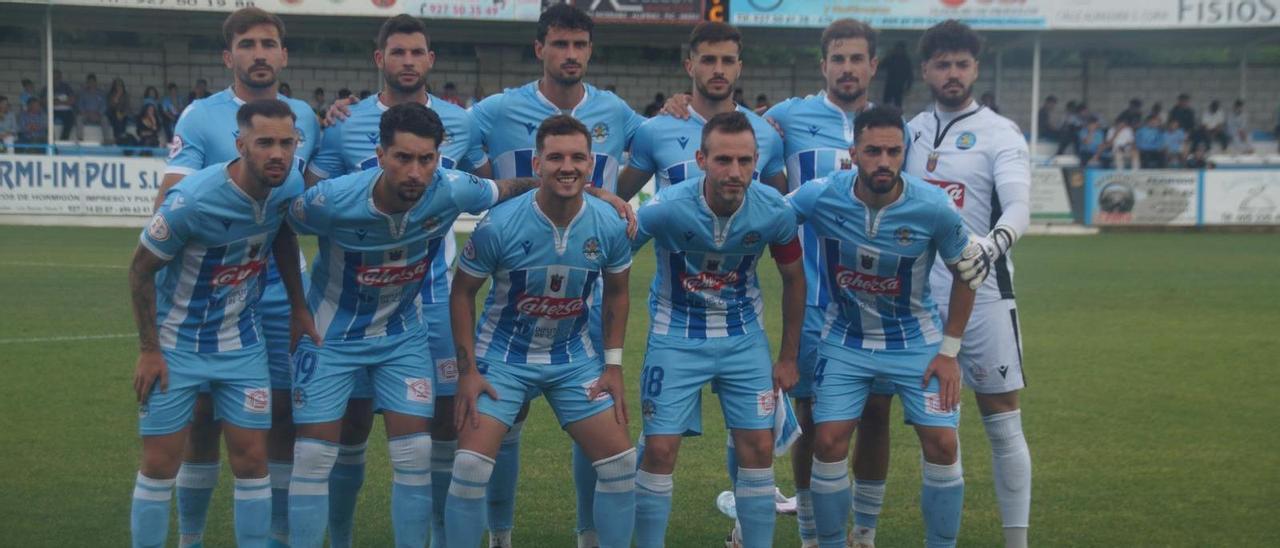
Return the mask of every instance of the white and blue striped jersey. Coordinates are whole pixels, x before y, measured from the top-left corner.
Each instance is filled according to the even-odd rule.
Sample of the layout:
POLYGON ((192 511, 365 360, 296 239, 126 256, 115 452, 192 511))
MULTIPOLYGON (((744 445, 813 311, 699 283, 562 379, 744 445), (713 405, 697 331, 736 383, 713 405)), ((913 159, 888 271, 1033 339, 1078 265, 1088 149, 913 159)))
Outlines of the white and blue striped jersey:
POLYGON ((231 351, 262 343, 263 333, 255 309, 265 287, 267 264, 273 242, 292 200, 302 192, 303 184, 300 174, 294 171, 280 187, 272 189, 265 200, 259 201, 250 197, 229 178, 226 163, 219 163, 189 174, 182 182, 169 190, 162 205, 140 237, 142 245, 168 263, 156 276, 157 322, 160 345, 165 349, 204 353, 231 351))
POLYGON ((555 226, 536 204, 537 190, 512 199, 492 209, 479 224, 464 247, 459 264, 461 271, 478 278, 492 277, 492 283, 477 329, 475 354, 479 358, 508 364, 563 364, 599 356, 601 349, 594 348, 588 329, 588 310, 594 289, 603 285, 602 274, 625 272, 631 265, 631 244, 626 234, 626 224, 609 204, 586 194, 580 211, 564 230, 555 226))
POLYGON ((537 129, 546 118, 560 114, 568 114, 583 123, 591 134, 591 147, 595 157, 594 171, 591 177, 592 184, 612 192, 616 190, 616 182, 623 155, 637 129, 645 120, 613 93, 584 84, 585 93, 581 102, 571 110, 563 111, 550 102, 540 91, 536 80, 521 87, 508 89, 501 93, 488 97, 471 108, 471 113, 488 153, 494 177, 500 179, 534 176, 532 162, 535 152, 535 140, 537 129))
POLYGON ((700 176, 662 190, 637 211, 640 229, 634 244, 636 249, 652 238, 657 259, 656 275, 651 287, 649 304, 652 333, 699 339, 756 333, 763 330, 763 302, 756 272, 760 259, 769 245, 790 243, 797 235, 795 214, 775 188, 756 183, 748 185, 742 206, 728 218, 720 218, 709 208, 704 195, 705 178, 700 176))
MULTIPOLYGON (((308 171, 324 180, 379 166, 375 151, 380 141, 380 122, 383 113, 390 108, 380 101, 379 95, 373 95, 354 105, 347 119, 325 129, 322 141, 314 158, 308 167, 308 171)), ((446 101, 428 95, 427 107, 433 109, 440 117, 445 129, 445 138, 440 150, 439 167, 463 171, 472 171, 487 161, 470 115, 464 109, 446 101)), ((443 260, 432 261, 431 283, 422 285, 422 304, 447 302, 451 277, 451 268, 456 256, 456 237, 445 238, 443 260)))
MULTIPOLYGON (((702 175, 702 171, 697 164, 695 154, 701 145, 701 134, 707 120, 691 109, 689 119, 681 120, 671 116, 661 115, 650 119, 640 126, 632 140, 628 166, 646 173, 655 174, 657 189, 702 175)), ((768 178, 782 172, 784 168, 783 140, 768 122, 748 109, 738 106, 737 111, 745 113, 755 133, 759 157, 753 179, 768 178)))
POLYGON ((422 328, 417 301, 422 284, 431 284, 438 271, 432 264, 441 260, 444 241, 452 237, 450 227, 461 211, 478 214, 497 203, 498 191, 495 181, 439 167, 421 198, 409 211, 389 215, 377 209, 371 192, 384 172, 379 167, 320 182, 294 201, 289 211, 289 223, 298 233, 318 235, 318 255, 311 272, 311 286, 306 299, 325 341, 358 341, 422 328))
MULTIPOLYGON (((175 127, 174 136, 170 145, 168 162, 165 172, 186 175, 217 163, 229 162, 239 156, 235 146, 235 140, 239 133, 235 114, 245 102, 235 95, 232 89, 228 88, 209 97, 195 101, 183 110, 175 127)), ((306 102, 277 95, 278 99, 287 103, 295 114, 299 140, 295 155, 296 171, 301 175, 321 140, 320 126, 315 113, 306 102)))
POLYGON ((787 197, 799 220, 812 229, 818 242, 820 272, 833 295, 826 307, 822 334, 823 340, 844 347, 870 349, 903 349, 941 342, 942 332, 938 311, 930 295, 929 273, 937 254, 949 265, 959 260, 970 234, 944 191, 910 175, 903 174, 904 188, 899 199, 877 211, 868 207, 854 195, 855 171, 839 171, 827 177, 810 181, 787 197))

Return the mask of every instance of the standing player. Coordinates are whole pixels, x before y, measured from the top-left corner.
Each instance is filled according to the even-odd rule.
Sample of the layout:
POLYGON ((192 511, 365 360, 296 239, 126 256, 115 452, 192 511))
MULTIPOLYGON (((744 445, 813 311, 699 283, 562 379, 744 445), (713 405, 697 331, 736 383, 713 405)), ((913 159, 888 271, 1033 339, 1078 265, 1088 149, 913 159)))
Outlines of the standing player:
MULTIPOLYGON (((165 175, 157 201, 157 207, 168 189, 193 172, 236 157, 236 110, 249 100, 278 99, 288 104, 295 114, 298 141, 294 160, 299 176, 320 138, 319 123, 306 102, 287 98, 278 94, 279 74, 287 66, 288 52, 284 46, 285 28, 279 17, 257 8, 244 8, 231 13, 223 23, 222 32, 226 45, 222 61, 232 73, 233 83, 228 89, 190 104, 183 112, 176 126, 165 175)), ((289 305, 273 260, 268 266, 268 285, 258 308, 266 341, 273 395, 272 427, 268 440, 268 458, 275 482, 272 486, 272 524, 273 542, 287 544, 287 494, 293 438, 289 404, 289 305)), ((202 393, 198 398, 183 465, 178 475, 178 497, 180 546, 201 546, 208 507, 219 473, 218 423, 212 412, 212 399, 202 393)))
MULTIPOLYGON (((993 259, 992 274, 978 289, 973 315, 965 334, 965 346, 958 358, 967 385, 973 389, 992 450, 994 480, 1007 547, 1026 547, 1031 493, 1031 461, 1021 425, 1018 391, 1024 387, 1020 331, 1012 284, 1013 266, 1008 251, 1029 225, 1030 164, 1027 144, 1016 124, 974 101, 971 92, 978 75, 981 38, 965 24, 949 20, 926 31, 920 42, 923 76, 935 100, 933 108, 912 119, 911 146, 906 171, 946 190, 970 231, 987 236, 975 238, 993 259)), ((867 403, 881 410, 873 415, 883 418, 882 435, 875 437, 869 472, 882 480, 888 473, 887 411, 890 396, 878 396, 867 403)), ((930 279, 944 311, 948 296, 941 290, 951 284, 951 272, 936 266, 930 279)), ((875 494, 873 508, 878 511, 884 488, 875 494)), ((859 453, 864 443, 860 434, 859 453)))
MULTIPOLYGON (((556 114, 568 114, 589 128, 594 167, 589 179, 591 186, 614 190, 623 153, 643 119, 616 95, 582 82, 592 51, 593 21, 584 11, 569 4, 555 4, 540 16, 534 50, 543 65, 543 75, 539 80, 489 97, 472 107, 471 112, 490 159, 493 175, 499 178, 526 177, 534 174, 535 132, 543 120, 556 114)), ((506 436, 495 467, 488 500, 490 508, 488 524, 492 534, 490 545, 509 548, 514 519, 515 495, 519 463, 519 439, 526 412, 525 408, 506 436)), ((594 546, 591 520, 593 469, 576 446, 574 456, 574 476, 578 497, 578 532, 580 546, 594 546)), ((600 344, 599 294, 590 299, 590 335, 600 344)))
POLYGON ((781 192, 786 191, 786 179, 783 169, 783 141, 765 120, 750 110, 733 102, 732 94, 742 70, 741 51, 741 33, 729 24, 717 22, 702 22, 690 33, 688 57, 684 61, 684 68, 692 80, 694 92, 690 99, 688 117, 657 116, 641 125, 631 142, 629 163, 618 179, 618 195, 626 200, 634 196, 647 181, 656 174, 658 191, 674 183, 700 176, 702 171, 695 159, 695 153, 699 150, 702 131, 708 120, 717 114, 736 111, 743 112, 750 121, 758 142, 759 161, 752 179, 760 179, 781 192))
POLYGON ((501 201, 532 188, 537 182, 531 179, 497 182, 438 167, 439 145, 444 142, 444 129, 438 114, 415 101, 389 108, 380 118, 377 167, 318 183, 293 203, 288 220, 301 233, 320 235, 319 251, 307 300, 325 334, 323 347, 305 341, 295 356, 293 404, 299 439, 295 445, 295 469, 290 488, 290 541, 296 547, 321 547, 329 517, 329 476, 336 461, 345 408, 360 372, 365 374, 373 388, 375 406, 384 412, 393 471, 391 509, 397 546, 425 546, 432 508, 429 423, 434 409, 434 371, 417 302, 423 282, 437 261, 453 222, 461 212, 479 213, 501 201))
POLYGON ((130 522, 134 547, 163 547, 168 533, 169 505, 199 387, 207 382, 217 415, 226 421, 224 431, 235 481, 235 533, 238 546, 267 547, 271 520, 271 485, 266 464, 267 429, 271 426, 271 399, 266 349, 256 307, 264 290, 268 254, 278 257, 279 273, 288 289, 293 332, 316 334, 302 294, 296 239, 282 223, 290 201, 302 191, 301 175, 291 169, 298 141, 293 110, 281 101, 270 99, 247 103, 237 110, 236 158, 193 172, 181 186, 171 189, 141 239, 129 271, 134 311, 141 347, 133 384, 140 404, 139 429, 143 439, 143 456, 134 491, 130 522))
MULTIPOLYGON (((489 176, 489 167, 469 114, 461 108, 426 92, 427 75, 435 62, 427 31, 420 19, 402 14, 386 20, 378 33, 374 62, 385 81, 381 92, 355 104, 345 114, 336 102, 334 118, 344 118, 325 130, 323 140, 307 172, 308 184, 378 166, 377 149, 380 118, 389 108, 406 103, 423 104, 438 114, 444 126, 444 137, 438 148, 440 167, 474 172, 483 177, 489 176)), ((450 236, 443 239, 443 258, 432 262, 421 289, 421 310, 435 372, 436 420, 432 420, 432 482, 434 500, 442 502, 447 492, 456 442, 451 413, 457 378, 447 300, 456 244, 450 224, 450 236)), ((359 377, 343 419, 338 458, 332 472, 329 520, 331 545, 341 547, 352 545, 353 523, 358 492, 363 482, 366 444, 373 418, 371 399, 374 393, 367 378, 359 377)), ((436 504, 432 518, 433 538, 443 540, 443 504, 436 504)))
POLYGON ((850 440, 874 379, 890 383, 902 397, 907 419, 914 426, 921 441, 924 477, 921 498, 928 546, 955 546, 963 501, 963 480, 956 433, 959 416, 960 372, 955 360, 975 294, 960 277, 952 280, 948 321, 943 327, 931 297, 927 278, 936 254, 950 267, 969 270, 987 258, 978 245, 968 245, 969 233, 942 191, 917 178, 899 173, 905 151, 901 114, 893 107, 878 107, 862 113, 855 122, 855 171, 841 171, 804 185, 789 197, 800 221, 813 228, 818 246, 820 271, 831 293, 822 328, 823 337, 814 376, 815 401, 812 413, 816 428, 811 488, 820 547, 843 548, 852 495, 847 459, 850 440))
MULTIPOLYGON (((731 111, 713 116, 701 130, 696 158, 701 175, 662 190, 638 212, 641 227, 635 248, 653 238, 658 266, 650 297, 651 328, 641 386, 645 449, 637 478, 637 545, 643 548, 663 546, 672 502, 674 468, 682 436, 701 415, 701 388, 715 381, 727 427, 731 428, 738 465, 734 471, 736 502, 743 546, 771 547, 774 525, 773 429, 777 389, 789 390, 796 380, 796 358, 804 306, 805 282, 793 214, 777 190, 751 182, 757 164, 756 133, 747 114, 731 111), (783 338, 777 362, 770 368, 769 344, 763 326, 763 303, 755 270, 766 246, 772 246, 783 281, 783 338)), ((761 130, 776 136, 776 131, 767 126, 761 130)))
POLYGON ((546 396, 561 424, 581 447, 596 471, 593 519, 601 548, 629 547, 634 523, 636 454, 629 441, 621 366, 628 306, 628 277, 632 255, 624 224, 598 199, 583 196, 594 166, 587 127, 570 116, 558 115, 543 121, 537 132, 535 169, 542 179, 539 190, 492 210, 478 226, 465 246, 451 293, 451 312, 460 376, 455 417, 459 430, 459 444, 446 510, 447 545, 451 548, 475 548, 484 528, 484 497, 504 435, 510 429, 525 402, 539 393, 546 396), (602 281, 604 356, 588 332, 588 300, 602 281), (479 328, 475 326, 474 297, 489 276, 494 279, 479 328))

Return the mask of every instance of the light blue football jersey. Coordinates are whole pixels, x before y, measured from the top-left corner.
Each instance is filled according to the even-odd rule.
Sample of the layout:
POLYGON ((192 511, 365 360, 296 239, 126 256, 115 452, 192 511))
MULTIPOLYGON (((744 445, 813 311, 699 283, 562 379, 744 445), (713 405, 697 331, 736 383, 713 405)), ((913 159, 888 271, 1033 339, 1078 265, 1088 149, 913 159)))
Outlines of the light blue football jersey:
POLYGON ((409 211, 393 215, 377 210, 371 192, 384 171, 379 167, 320 182, 295 200, 289 211, 289 223, 300 234, 317 234, 319 252, 311 272, 311 284, 307 299, 318 329, 327 341, 358 341, 422 328, 417 299, 422 285, 431 283, 437 271, 432 264, 442 260, 443 241, 452 237, 450 226, 461 212, 479 214, 495 204, 499 193, 495 182, 458 171, 438 168, 420 200, 409 211))
POLYGON ((169 190, 162 205, 141 235, 141 243, 154 254, 170 262, 156 275, 157 322, 160 345, 165 349, 204 353, 235 350, 261 344, 263 337, 259 317, 254 311, 266 285, 267 258, 290 203, 303 191, 303 180, 298 172, 292 172, 281 186, 272 189, 265 200, 259 201, 250 197, 230 179, 226 163, 218 163, 190 174, 182 182, 169 190))
POLYGON ((756 272, 760 259, 769 244, 787 244, 797 236, 796 217, 783 197, 775 189, 760 183, 749 184, 741 207, 729 218, 720 218, 712 212, 704 196, 705 177, 699 176, 662 190, 637 212, 640 229, 634 244, 636 249, 652 238, 657 258, 656 275, 651 287, 649 304, 652 333, 702 339, 759 332, 763 330, 763 302, 756 272))
POLYGON ((544 119, 557 114, 569 114, 583 123, 591 134, 591 146, 595 156, 594 172, 591 177, 592 184, 612 192, 616 190, 616 180, 623 155, 637 129, 645 120, 614 94, 584 83, 585 94, 581 102, 571 110, 562 111, 542 95, 536 80, 518 88, 513 88, 487 98, 472 107, 471 113, 486 148, 495 179, 504 179, 534 176, 532 162, 535 152, 536 131, 544 119))
MULTIPOLYGON (((169 156, 165 173, 189 174, 214 164, 230 161, 240 156, 235 147, 235 140, 239 133, 235 114, 245 102, 235 95, 232 89, 228 88, 209 97, 192 102, 181 114, 175 128, 175 134, 169 148, 169 156)), ((295 155, 295 169, 301 176, 320 142, 321 136, 319 122, 314 112, 306 102, 277 95, 278 99, 287 103, 295 114, 299 140, 295 155)))
MULTIPOLYGON (((327 179, 379 166, 375 150, 380 142, 380 123, 382 115, 389 107, 380 101, 379 95, 373 95, 354 105, 348 118, 326 129, 320 146, 307 170, 323 179, 327 179)), ((472 171, 487 161, 474 125, 467 110, 428 94, 427 107, 433 109, 440 117, 445 129, 445 138, 440 150, 439 167, 464 171, 472 171)), ((456 258, 456 238, 445 238, 443 259, 432 262, 431 283, 422 285, 422 304, 447 303, 451 276, 450 268, 456 258)))
MULTIPOLYGON (((682 120, 666 115, 655 116, 641 125, 632 141, 628 166, 655 175, 657 189, 702 175, 702 171, 697 165, 695 154, 700 147, 702 130, 707 121, 695 111, 690 110, 690 118, 682 120)), ((757 180, 774 176, 784 170, 783 140, 768 122, 748 109, 740 106, 736 110, 744 113, 750 121, 756 137, 759 157, 753 179, 757 180)))
POLYGON ((826 306, 822 334, 824 341, 851 348, 876 349, 913 348, 942 341, 942 328, 936 306, 930 296, 929 274, 936 254, 949 264, 958 261, 970 235, 944 191, 904 172, 904 191, 897 201, 877 211, 869 208, 854 195, 855 171, 840 171, 809 182, 787 197, 799 220, 812 230, 817 240, 819 269, 828 287, 832 288, 832 298, 826 306))
POLYGON ((631 244, 626 234, 626 224, 607 203, 587 195, 581 210, 563 231, 555 227, 536 203, 537 190, 512 199, 492 209, 478 225, 463 250, 458 269, 474 277, 493 279, 477 328, 475 355, 479 358, 507 364, 564 364, 599 356, 602 349, 594 348, 588 329, 589 309, 596 286, 603 286, 602 275, 627 270, 631 263, 631 244))

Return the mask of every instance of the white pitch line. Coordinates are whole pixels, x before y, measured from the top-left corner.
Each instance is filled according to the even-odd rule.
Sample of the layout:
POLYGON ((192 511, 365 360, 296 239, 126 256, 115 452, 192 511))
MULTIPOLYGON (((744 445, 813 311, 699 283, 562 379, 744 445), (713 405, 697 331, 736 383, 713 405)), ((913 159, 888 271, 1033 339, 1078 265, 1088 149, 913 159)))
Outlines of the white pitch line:
POLYGON ((49 262, 0 262, 0 266, 36 267, 59 268, 79 268, 102 269, 129 269, 127 265, 89 264, 47 263, 49 262))
POLYGON ((136 334, 106 334, 102 335, 63 336, 49 337, 21 338, 0 339, 0 344, 46 343, 53 342, 64 342, 115 339, 136 337, 136 334))

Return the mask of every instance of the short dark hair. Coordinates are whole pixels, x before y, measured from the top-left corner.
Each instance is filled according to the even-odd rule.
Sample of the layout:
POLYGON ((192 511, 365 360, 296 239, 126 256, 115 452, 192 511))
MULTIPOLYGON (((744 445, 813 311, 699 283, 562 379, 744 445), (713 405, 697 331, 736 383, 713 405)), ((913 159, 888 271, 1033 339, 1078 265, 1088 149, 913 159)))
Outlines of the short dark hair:
POLYGON ((1190 99, 1190 95, 1186 93, 1181 93, 1177 96, 1177 100, 1180 101, 1188 100, 1190 99))
POLYGON ((970 26, 955 19, 950 19, 929 28, 922 36, 919 43, 919 55, 922 61, 927 61, 939 53, 960 52, 969 52, 975 59, 979 57, 983 48, 983 40, 970 26))
POLYGON ((584 11, 571 4, 557 4, 548 8, 539 16, 537 31, 537 41, 541 43, 545 41, 546 36, 551 28, 586 31, 592 40, 594 20, 584 11))
POLYGON ((86 77, 86 81, 91 79, 96 81, 97 79, 96 74, 94 73, 89 73, 86 77))
POLYGON ((430 46, 430 35, 427 31, 425 24, 419 19, 407 14, 400 14, 386 20, 382 25, 377 36, 376 42, 378 50, 385 50, 389 37, 396 34, 414 34, 419 33, 423 34, 429 48, 430 46))
POLYGON ((25 78, 21 80, 21 85, 25 86, 34 84, 32 80, 27 78, 25 78))
POLYGON ((569 115, 560 114, 549 117, 542 122, 537 131, 535 140, 536 148, 540 152, 543 148, 547 136, 562 136, 578 134, 582 135, 589 147, 591 142, 591 138, 586 126, 576 119, 569 115))
POLYGON ((876 58, 877 44, 877 31, 865 22, 850 18, 844 18, 834 21, 825 28, 821 36, 821 52, 824 59, 826 58, 830 44, 837 40, 857 38, 863 38, 867 42, 869 58, 876 58))
POLYGON ((285 39, 286 32, 284 22, 277 16, 258 7, 246 7, 233 12, 223 21, 222 32, 227 49, 231 49, 233 40, 236 35, 245 33, 255 26, 264 25, 271 25, 276 28, 281 41, 285 39))
POLYGON ((730 41, 736 43, 741 54, 741 33, 734 27, 728 23, 707 21, 697 24, 690 33, 688 45, 690 50, 688 54, 691 58, 698 45, 704 43, 730 41))
POLYGON ((200 78, 196 80, 196 85, 202 84, 207 85, 208 83, 206 79, 204 78, 200 78))
POLYGON ((901 111, 892 105, 879 105, 859 113, 854 122, 855 142, 860 138, 864 130, 871 128, 891 127, 896 128, 905 132, 904 123, 901 111))
POLYGON ((379 143, 384 149, 394 144, 395 134, 399 132, 406 132, 427 139, 432 139, 438 150, 444 139, 444 126, 437 113, 424 105, 416 102, 401 103, 390 108, 381 115, 379 126, 379 143))
POLYGON ((1045 101, 1048 102, 1054 102, 1054 103, 1058 102, 1058 101, 1057 97, 1053 95, 1050 95, 1046 97, 1045 101))
POLYGON ((261 99, 245 103, 237 110, 236 117, 237 125, 241 128, 252 128, 252 117, 259 116, 277 119, 287 117, 296 123, 296 115, 287 103, 277 99, 261 99))
POLYGON ((754 138, 755 133, 749 119, 742 112, 736 110, 717 114, 707 121, 702 130, 700 147, 703 153, 708 153, 707 144, 711 133, 716 132, 724 134, 733 134, 750 132, 754 138))

